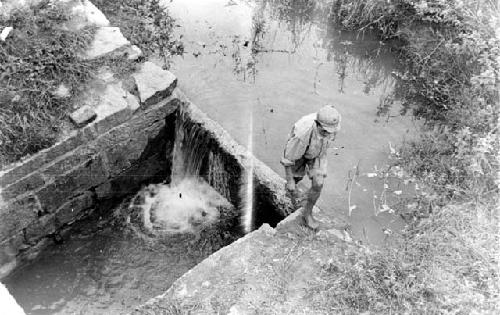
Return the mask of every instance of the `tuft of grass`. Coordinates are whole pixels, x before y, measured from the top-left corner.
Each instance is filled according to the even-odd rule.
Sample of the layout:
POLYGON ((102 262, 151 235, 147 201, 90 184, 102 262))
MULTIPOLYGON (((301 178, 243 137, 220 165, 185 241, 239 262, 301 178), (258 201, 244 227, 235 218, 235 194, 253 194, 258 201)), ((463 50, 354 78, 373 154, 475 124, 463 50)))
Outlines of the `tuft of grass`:
POLYGON ((62 83, 67 87, 71 96, 77 95, 83 84, 91 78, 94 70, 90 62, 80 59, 80 54, 93 38, 94 28, 85 28, 78 31, 67 29, 61 25, 70 20, 70 14, 67 8, 61 5, 51 5, 49 1, 43 1, 33 7, 17 10, 8 17, 0 17, 0 25, 14 28, 6 41, 0 43, 0 165, 5 165, 54 144, 62 127, 63 119, 74 97, 62 98, 57 96, 56 91, 62 83))
MULTIPOLYGON (((1 167, 55 144, 64 128, 67 113, 71 111, 76 100, 99 68, 108 65, 118 78, 127 79, 128 75, 136 69, 137 64, 121 57, 105 57, 98 60, 83 60, 80 56, 91 41, 95 33, 95 28, 87 27, 77 30, 70 27, 71 13, 68 4, 44 0, 28 8, 24 7, 13 12, 8 16, 0 16, 0 29, 11 25, 14 29, 5 41, 0 42, 0 163, 1 167), (67 88, 69 97, 60 97, 57 92, 62 85, 67 88)), ((103 1, 95 0, 95 4, 99 6, 113 23, 121 28, 125 36, 141 48, 147 57, 158 53, 167 68, 170 55, 183 53, 182 42, 170 39, 175 21, 161 5, 158 0, 149 1, 141 0, 103 1)))
POLYGON ((468 200, 482 198, 496 192, 498 188, 495 181, 499 166, 496 154, 500 149, 497 139, 499 115, 499 92, 497 87, 500 83, 500 64, 495 61, 500 53, 500 39, 496 38, 495 29, 499 26, 497 17, 499 9, 496 3, 487 0, 474 2, 429 0, 413 1, 404 0, 394 1, 351 1, 337 0, 331 13, 332 20, 345 28, 363 31, 370 29, 375 30, 382 39, 395 38, 400 39, 399 54, 400 64, 407 66, 396 74, 397 80, 395 91, 389 98, 390 102, 381 105, 381 112, 399 99, 403 105, 403 114, 411 110, 415 116, 424 120, 424 129, 420 139, 407 143, 402 149, 400 163, 413 175, 435 190, 445 201, 460 197, 468 200))
POLYGON ((341 313, 369 313, 494 314, 499 312, 499 244, 498 181, 499 163, 497 156, 500 149, 498 138, 500 65, 496 61, 500 52, 500 42, 495 33, 499 25, 497 3, 488 0, 471 2, 448 0, 349 1, 337 0, 332 10, 331 19, 343 28, 360 31, 375 30, 383 40, 396 38, 400 41, 399 58, 405 69, 396 74, 397 79, 396 92, 389 98, 403 102, 405 113, 410 111, 425 122, 420 137, 403 145, 394 163, 404 169, 421 188, 417 193, 418 205, 414 207, 414 220, 393 247, 373 250, 351 251, 346 259, 341 259, 325 271, 326 284, 320 297, 331 309, 341 313))
POLYGON ((329 313, 357 314, 366 312, 380 314, 494 314, 500 311, 497 301, 500 297, 499 285, 500 281, 498 266, 500 262, 498 255, 500 240, 497 228, 499 223, 499 213, 487 205, 480 205, 471 204, 449 205, 436 214, 409 229, 394 246, 379 249, 359 248, 348 248, 345 256, 332 259, 330 263, 324 266, 321 276, 323 283, 311 289, 317 306, 329 313))
POLYGON ((183 43, 179 40, 173 39, 173 30, 176 25, 174 18, 171 17, 167 9, 161 5, 159 0, 119 0, 115 1, 99 0, 92 1, 107 17, 113 25, 119 26, 124 36, 130 40, 132 44, 137 45, 143 52, 146 58, 153 56, 158 56, 163 60, 165 70, 169 67, 169 60, 171 56, 184 53, 183 43))

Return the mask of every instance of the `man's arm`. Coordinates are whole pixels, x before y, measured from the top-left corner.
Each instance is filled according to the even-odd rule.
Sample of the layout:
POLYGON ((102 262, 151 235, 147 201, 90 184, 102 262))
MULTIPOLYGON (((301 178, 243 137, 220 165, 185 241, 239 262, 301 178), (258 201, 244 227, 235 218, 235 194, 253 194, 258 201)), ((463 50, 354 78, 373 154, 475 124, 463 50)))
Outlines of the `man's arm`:
POLYGON ((292 129, 291 135, 286 144, 283 157, 280 162, 284 166, 285 170, 285 178, 287 183, 286 186, 287 190, 291 191, 295 190, 295 182, 293 174, 293 166, 297 160, 303 157, 307 148, 308 143, 301 136, 294 133, 295 129, 292 129))

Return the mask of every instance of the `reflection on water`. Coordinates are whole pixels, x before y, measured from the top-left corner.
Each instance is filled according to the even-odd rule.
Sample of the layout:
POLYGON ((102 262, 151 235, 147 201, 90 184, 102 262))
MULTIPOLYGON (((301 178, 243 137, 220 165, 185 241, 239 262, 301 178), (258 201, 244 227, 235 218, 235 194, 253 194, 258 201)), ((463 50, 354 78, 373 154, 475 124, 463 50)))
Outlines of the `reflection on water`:
POLYGON ((263 0, 259 1, 241 0, 175 0, 164 3, 180 25, 177 31, 185 39, 186 54, 181 58, 174 58, 171 70, 179 77, 179 85, 189 98, 213 119, 217 121, 242 145, 248 146, 249 132, 253 135, 253 154, 283 176, 283 169, 279 162, 287 135, 293 123, 302 116, 315 111, 328 102, 334 104, 343 116, 343 128, 337 137, 336 148, 330 152, 328 176, 319 204, 324 211, 351 223, 355 234, 361 237, 365 233, 370 243, 381 243, 385 238, 384 229, 398 230, 402 224, 398 217, 386 212, 380 214, 374 210, 373 196, 379 195, 384 184, 380 179, 361 176, 387 164, 388 143, 398 144, 412 127, 411 121, 398 115, 398 104, 390 97, 394 87, 392 73, 396 66, 391 49, 369 34, 357 34, 339 31, 330 21, 330 16, 335 13, 332 0, 263 0), (344 189, 350 171, 358 165, 360 175, 351 191, 351 201, 356 207, 349 217, 348 192, 344 189), (257 117, 250 126, 248 117, 257 117))

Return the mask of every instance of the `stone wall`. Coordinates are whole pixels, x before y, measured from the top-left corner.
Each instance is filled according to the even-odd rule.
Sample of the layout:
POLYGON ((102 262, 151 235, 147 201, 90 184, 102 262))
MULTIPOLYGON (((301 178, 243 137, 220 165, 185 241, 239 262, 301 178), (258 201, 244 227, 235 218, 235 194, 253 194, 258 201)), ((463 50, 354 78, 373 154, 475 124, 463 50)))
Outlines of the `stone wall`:
MULTIPOLYGON (((121 56, 137 62, 138 70, 127 77, 117 76, 107 66, 101 69, 85 93, 77 103, 77 108, 69 117, 70 130, 53 146, 0 171, 0 278, 14 268, 20 257, 32 256, 63 229, 106 201, 118 199, 137 190, 141 183, 154 180, 159 181, 167 178, 170 170, 169 149, 172 145, 175 120, 166 118, 175 112, 179 104, 178 98, 173 94, 177 81, 174 75, 150 62, 140 62, 141 52, 122 35, 119 28, 110 26, 105 16, 89 1, 61 1, 72 7, 74 20, 69 22, 73 28, 91 24, 97 27, 94 40, 82 57, 88 59, 94 59, 106 56, 121 56)), ((8 14, 9 4, 23 5, 7 1, 0 9, 2 14, 8 14)), ((68 97, 64 92, 59 97, 68 97)))
POLYGON ((83 125, 57 144, 23 161, 0 173, 0 194, 2 202, 0 209, 0 265, 9 270, 15 266, 15 258, 25 250, 42 245, 47 238, 84 215, 101 201, 118 198, 136 191, 141 183, 156 178, 162 180, 168 177, 169 167, 166 149, 172 147, 173 134, 169 135, 174 129, 168 127, 166 117, 175 112, 179 103, 178 98, 172 94, 176 81, 172 74, 146 62, 135 77, 138 86, 142 85, 145 90, 137 98, 113 82, 104 95, 109 97, 118 92, 121 96, 110 102, 103 101, 93 110, 97 113, 93 121, 83 125), (161 86, 144 73, 155 74, 164 74, 170 80, 163 80, 161 86))

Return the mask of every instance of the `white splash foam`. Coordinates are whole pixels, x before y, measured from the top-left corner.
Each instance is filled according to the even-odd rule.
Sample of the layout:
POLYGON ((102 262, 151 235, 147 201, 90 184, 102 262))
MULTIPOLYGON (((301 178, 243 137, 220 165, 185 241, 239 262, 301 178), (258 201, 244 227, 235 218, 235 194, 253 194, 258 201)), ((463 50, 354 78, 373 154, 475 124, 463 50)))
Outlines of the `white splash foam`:
POLYGON ((145 195, 144 201, 140 206, 143 212, 144 227, 149 230, 160 230, 161 232, 178 233, 194 232, 198 227, 207 225, 213 223, 218 219, 219 213, 218 207, 230 207, 229 202, 221 196, 211 187, 205 181, 192 177, 188 177, 172 185, 160 184, 150 185, 140 192, 145 195))

